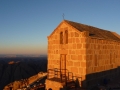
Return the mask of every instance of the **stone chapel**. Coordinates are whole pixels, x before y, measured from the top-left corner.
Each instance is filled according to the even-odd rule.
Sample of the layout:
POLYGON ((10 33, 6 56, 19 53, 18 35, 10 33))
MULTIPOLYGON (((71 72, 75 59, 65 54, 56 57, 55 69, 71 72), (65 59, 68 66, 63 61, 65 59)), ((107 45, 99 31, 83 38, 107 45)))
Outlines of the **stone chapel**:
POLYGON ((47 67, 48 71, 48 76, 46 80, 46 89, 51 88, 53 89, 51 90, 60 90, 61 87, 62 89, 65 85, 69 85, 67 83, 71 81, 75 81, 78 80, 78 84, 77 84, 79 87, 88 88, 92 86, 102 82, 102 80, 106 77, 108 78, 113 77, 119 75, 120 57, 120 35, 116 33, 111 31, 105 30, 91 26, 75 22, 67 20, 63 20, 51 34, 47 37, 48 39, 48 63, 47 67))

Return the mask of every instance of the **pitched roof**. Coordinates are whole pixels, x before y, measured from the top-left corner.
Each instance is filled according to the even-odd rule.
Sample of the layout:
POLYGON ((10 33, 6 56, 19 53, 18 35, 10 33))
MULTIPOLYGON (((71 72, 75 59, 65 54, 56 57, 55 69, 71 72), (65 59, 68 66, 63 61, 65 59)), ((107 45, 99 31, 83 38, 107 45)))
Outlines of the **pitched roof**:
POLYGON ((89 36, 94 37, 106 39, 113 40, 120 41, 120 37, 117 36, 120 36, 120 35, 117 34, 116 36, 113 32, 105 30, 95 27, 83 24, 71 21, 67 20, 63 20, 66 22, 70 25, 77 29, 78 30, 82 32, 85 31, 89 31, 89 36))

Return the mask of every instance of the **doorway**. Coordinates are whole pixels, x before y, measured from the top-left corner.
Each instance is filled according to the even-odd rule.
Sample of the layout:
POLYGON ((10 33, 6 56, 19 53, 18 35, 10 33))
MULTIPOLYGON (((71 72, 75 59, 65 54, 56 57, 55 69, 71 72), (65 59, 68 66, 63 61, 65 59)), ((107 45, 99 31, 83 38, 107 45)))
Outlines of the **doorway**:
POLYGON ((66 79, 66 54, 61 54, 60 57, 60 73, 61 79, 62 81, 66 79))

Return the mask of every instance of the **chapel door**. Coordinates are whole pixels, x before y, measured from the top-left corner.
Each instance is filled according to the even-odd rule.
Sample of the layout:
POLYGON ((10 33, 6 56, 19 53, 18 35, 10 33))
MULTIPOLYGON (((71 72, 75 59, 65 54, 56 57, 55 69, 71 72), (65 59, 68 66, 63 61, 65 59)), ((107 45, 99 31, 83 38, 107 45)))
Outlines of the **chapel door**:
POLYGON ((62 82, 64 79, 65 81, 66 75, 66 56, 67 55, 63 54, 61 55, 60 56, 60 72, 62 82))

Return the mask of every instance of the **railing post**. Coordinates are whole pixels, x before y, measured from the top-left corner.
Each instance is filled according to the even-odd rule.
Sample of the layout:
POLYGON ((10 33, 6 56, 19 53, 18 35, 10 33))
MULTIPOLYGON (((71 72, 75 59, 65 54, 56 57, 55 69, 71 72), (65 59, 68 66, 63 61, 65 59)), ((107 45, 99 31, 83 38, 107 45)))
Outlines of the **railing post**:
POLYGON ((72 79, 73 80, 73 73, 72 72, 68 72, 68 80, 72 79), (71 78, 70 78, 70 75, 71 75, 71 78), (71 74, 70 74, 71 73, 71 74))
POLYGON ((62 83, 62 75, 60 71, 60 79, 62 83))

